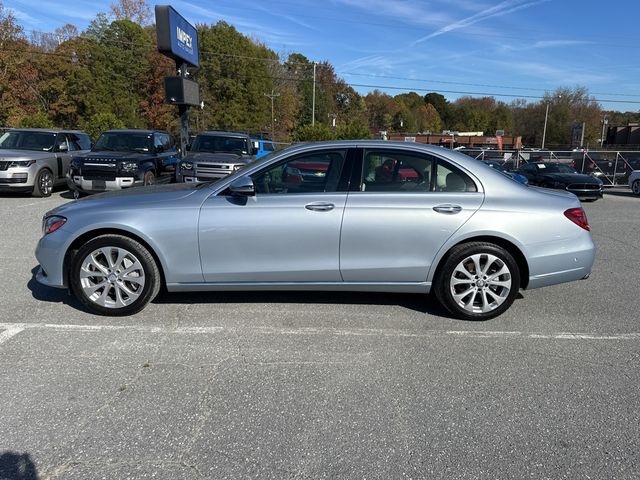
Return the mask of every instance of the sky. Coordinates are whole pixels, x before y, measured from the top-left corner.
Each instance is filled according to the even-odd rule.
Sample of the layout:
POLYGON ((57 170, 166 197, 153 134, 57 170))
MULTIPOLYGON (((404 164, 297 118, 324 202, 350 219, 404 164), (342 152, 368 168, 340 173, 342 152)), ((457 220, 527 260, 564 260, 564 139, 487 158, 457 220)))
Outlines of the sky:
MULTIPOLYGON (((507 103, 519 97, 535 102, 543 95, 560 87, 585 86, 606 110, 640 111, 640 4, 639 0, 620 0, 611 3, 593 0, 281 0, 254 1, 245 0, 177 0, 169 3, 190 22, 212 24, 223 20, 282 55, 299 51, 312 61, 329 61, 335 68, 337 74, 363 95, 376 88, 393 95, 414 90, 422 95, 435 90, 451 100, 464 95, 478 96, 491 95, 507 103)), ((3 0, 5 8, 11 9, 25 30, 50 32, 68 22, 82 30, 100 12, 109 12, 110 0, 3 0)))

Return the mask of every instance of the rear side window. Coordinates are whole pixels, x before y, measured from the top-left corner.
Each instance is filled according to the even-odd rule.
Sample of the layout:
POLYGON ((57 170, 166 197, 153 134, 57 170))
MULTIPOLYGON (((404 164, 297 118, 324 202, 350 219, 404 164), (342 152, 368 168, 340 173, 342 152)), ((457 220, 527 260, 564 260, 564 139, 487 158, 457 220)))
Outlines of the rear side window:
POLYGON ((477 192, 478 190, 474 181, 466 174, 456 167, 441 160, 438 160, 436 178, 436 191, 443 192, 477 192))
POLYGON ((274 146, 272 143, 268 142, 264 142, 263 145, 263 150, 268 151, 274 151, 274 146))
POLYGON ((431 174, 435 160, 432 156, 411 152, 370 150, 365 152, 363 167, 363 180, 361 190, 369 192, 427 192, 431 190, 431 174))
POLYGON ((83 134, 68 133, 66 134, 69 144, 69 148, 71 151, 88 150, 91 148, 91 142, 88 136, 83 134))

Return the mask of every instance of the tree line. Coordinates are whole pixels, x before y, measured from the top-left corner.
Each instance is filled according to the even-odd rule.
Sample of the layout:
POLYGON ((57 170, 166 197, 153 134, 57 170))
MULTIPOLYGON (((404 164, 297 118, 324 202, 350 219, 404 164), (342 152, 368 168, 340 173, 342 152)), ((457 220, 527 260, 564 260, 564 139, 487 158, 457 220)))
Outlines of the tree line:
MULTIPOLYGON (((328 61, 314 63, 302 53, 278 54, 262 43, 238 32, 234 26, 220 20, 216 25, 197 24, 201 66, 191 71, 192 78, 199 82, 204 108, 191 109, 191 128, 196 131, 207 129, 230 129, 273 135, 275 140, 284 142, 344 138, 369 138, 381 131, 400 132, 482 131, 489 135, 503 129, 506 135, 520 135, 527 146, 540 146, 547 105, 549 109, 546 146, 566 146, 571 144, 572 128, 575 123, 585 123, 585 145, 596 146, 601 135, 602 121, 606 115, 610 125, 624 125, 630 121, 640 121, 640 112, 605 112, 585 87, 560 87, 533 102, 521 98, 507 103, 488 96, 479 98, 466 96, 450 101, 439 92, 389 94, 376 90, 362 95, 337 74, 328 61), (315 119, 312 111, 315 69, 315 119)), ((164 76, 176 75, 174 62, 157 52, 155 30, 150 9, 144 0, 118 0, 108 13, 99 13, 83 32, 69 23, 49 33, 25 31, 10 10, 0 4, 0 126, 81 128, 94 137, 107 128, 156 128, 178 133, 177 108, 164 102, 164 76)))

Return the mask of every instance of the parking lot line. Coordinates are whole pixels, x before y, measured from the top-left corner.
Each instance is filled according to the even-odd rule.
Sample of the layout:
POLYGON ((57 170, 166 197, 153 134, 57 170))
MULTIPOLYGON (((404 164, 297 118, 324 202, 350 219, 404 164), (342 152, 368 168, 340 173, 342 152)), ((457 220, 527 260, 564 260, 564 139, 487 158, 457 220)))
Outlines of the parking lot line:
POLYGON ((14 325, 7 327, 4 331, 0 332, 0 345, 8 340, 17 334, 24 330, 24 326, 20 324, 14 324, 14 325))
POLYGON ((305 328, 249 327, 245 328, 223 327, 171 327, 136 325, 97 325, 65 324, 27 323, 0 323, 0 329, 5 329, 0 335, 0 344, 25 329, 46 329, 79 332, 124 331, 133 331, 141 333, 184 334, 212 334, 228 332, 233 333, 250 332, 266 335, 302 335, 369 336, 407 337, 420 338, 439 337, 496 338, 539 339, 558 340, 618 341, 640 340, 640 333, 601 334, 560 332, 544 333, 516 331, 477 331, 435 330, 423 332, 418 332, 406 330, 382 329, 348 329, 303 327, 305 328))

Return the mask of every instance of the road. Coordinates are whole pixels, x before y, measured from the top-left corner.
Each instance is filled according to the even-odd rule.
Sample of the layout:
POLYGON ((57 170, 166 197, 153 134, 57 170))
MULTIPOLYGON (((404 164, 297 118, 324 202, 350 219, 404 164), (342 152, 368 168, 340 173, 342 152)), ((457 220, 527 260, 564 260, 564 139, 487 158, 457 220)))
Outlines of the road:
POLYGON ((428 299, 417 295, 336 293, 247 293, 163 294, 138 315, 119 319, 86 314, 66 292, 46 289, 32 280, 36 262, 33 254, 43 213, 69 199, 57 192, 49 200, 0 194, 0 274, 3 280, 0 297, 0 478, 40 479, 133 478, 185 479, 264 478, 318 479, 325 478, 549 478, 634 479, 640 477, 640 309, 638 253, 640 246, 640 199, 621 189, 607 192, 604 200, 584 204, 599 251, 590 280, 524 292, 508 312, 486 323, 453 320, 428 299))

